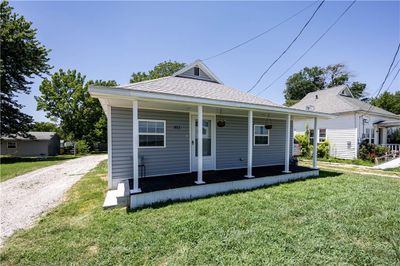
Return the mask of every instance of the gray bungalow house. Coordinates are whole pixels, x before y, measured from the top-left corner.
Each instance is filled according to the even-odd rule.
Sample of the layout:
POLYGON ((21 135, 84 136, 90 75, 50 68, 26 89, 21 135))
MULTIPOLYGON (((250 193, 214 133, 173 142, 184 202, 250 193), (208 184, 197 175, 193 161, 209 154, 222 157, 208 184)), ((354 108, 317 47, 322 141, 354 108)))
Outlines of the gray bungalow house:
POLYGON ((198 60, 170 76, 116 87, 104 87, 90 86, 89 91, 92 96, 98 98, 108 118, 108 144, 109 168, 108 179, 109 189, 104 206, 108 207, 127 203, 132 208, 170 200, 181 200, 200 197, 235 190, 243 190, 295 179, 318 175, 315 155, 313 169, 289 165, 292 152, 293 128, 293 118, 309 118, 314 120, 316 124, 318 118, 332 118, 328 114, 289 108, 224 85, 220 79, 198 60), (202 126, 198 127, 198 121, 202 121, 202 126))
POLYGON ((15 137, 1 136, 1 155, 9 155, 21 157, 32 156, 53 156, 59 154, 60 146, 60 138, 56 132, 27 132, 31 137, 23 137, 19 136, 15 137))

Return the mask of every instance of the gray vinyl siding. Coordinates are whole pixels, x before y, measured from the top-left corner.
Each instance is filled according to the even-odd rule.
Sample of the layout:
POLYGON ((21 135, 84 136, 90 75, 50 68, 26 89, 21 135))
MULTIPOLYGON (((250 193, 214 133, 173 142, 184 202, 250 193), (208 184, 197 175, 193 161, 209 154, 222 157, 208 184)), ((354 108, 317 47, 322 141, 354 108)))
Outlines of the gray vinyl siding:
POLYGON ((54 155, 48 153, 49 147, 49 140, 3 140, 1 144, 1 155, 9 155, 25 157, 26 156, 43 156, 54 155), (9 149, 7 146, 7 142, 16 142, 18 148, 14 149, 9 149))
MULTIPOLYGON (((190 133, 189 120, 189 113, 160 111, 152 110, 139 110, 139 119, 166 120, 166 148, 139 148, 139 157, 140 163, 146 165, 146 175, 150 176, 189 172, 190 170, 190 152, 189 137, 190 133)), ((233 168, 242 168, 247 166, 247 117, 223 116, 227 126, 220 128, 216 127, 216 165, 217 169, 233 168)), ((132 164, 132 109, 126 108, 119 108, 111 107, 112 139, 112 169, 113 179, 128 179, 133 177, 132 164)), ((272 128, 270 131, 270 144, 267 146, 253 146, 253 166, 284 164, 286 121, 282 120, 271 120, 272 128)), ((254 118, 254 124, 265 124, 265 119, 254 118)), ((217 116, 217 122, 221 117, 217 116)))
MULTIPOLYGON (((217 127, 216 136, 216 161, 217 169, 230 168, 238 168, 247 166, 247 117, 233 117, 229 116, 223 118, 226 122, 226 126, 222 128, 217 127)), ((270 141, 268 146, 253 146, 253 166, 274 165, 284 164, 285 144, 286 124, 286 120, 271 120, 272 128, 270 131, 270 141)), ((254 118, 254 123, 263 125, 266 123, 265 119, 254 118)), ((290 155, 293 149, 290 146, 290 155)), ((290 139, 293 139, 292 134, 290 139)), ((217 122, 219 118, 217 115, 217 122)))
MULTIPOLYGON (((253 146, 253 166, 272 165, 277 165, 284 164, 285 156, 285 150, 286 128, 286 120, 271 120, 272 128, 270 131, 269 141, 269 145, 265 146, 253 146)), ((254 124, 259 124, 264 125, 267 121, 264 119, 254 118, 254 124)), ((290 147, 290 155, 292 151, 292 144, 290 147)), ((293 143, 292 140, 292 133, 291 136, 291 143, 293 143)))
MULTIPOLYGON (((189 132, 189 113, 172 112, 149 110, 139 110, 139 119, 166 120, 166 148, 139 148, 139 163, 146 165, 146 176, 163 175, 190 171, 189 132)), ((132 129, 132 109, 111 107, 111 113, 112 135, 112 169, 113 179, 125 179, 132 178, 133 174, 132 160, 133 160, 132 142, 133 138, 132 129)))
POLYGON ((150 110, 139 110, 139 119, 147 119, 166 120, 166 148, 139 148, 139 158, 143 161, 146 166, 146 175, 148 176, 163 175, 186 172, 190 172, 190 158, 189 135, 189 113, 179 112, 160 111, 150 110))
POLYGON ((112 150, 111 149, 112 156, 112 179, 128 179, 133 177, 133 147, 132 149, 133 142, 132 109, 126 108, 119 108, 111 107, 111 122, 112 150))
POLYGON ((195 76, 194 73, 194 68, 192 68, 179 75, 181 77, 187 77, 197 79, 205 80, 209 81, 213 81, 209 76, 200 69, 199 70, 199 76, 195 76))
MULTIPOLYGON (((246 167, 247 163, 247 118, 243 117, 224 116, 223 118, 226 123, 225 127, 216 127, 216 165, 217 169, 226 168, 235 168, 246 167)), ((216 119, 217 121, 221 118, 217 115, 216 119)))
POLYGON ((60 137, 56 134, 50 139, 48 147, 48 155, 53 156, 58 155, 60 150, 60 137))

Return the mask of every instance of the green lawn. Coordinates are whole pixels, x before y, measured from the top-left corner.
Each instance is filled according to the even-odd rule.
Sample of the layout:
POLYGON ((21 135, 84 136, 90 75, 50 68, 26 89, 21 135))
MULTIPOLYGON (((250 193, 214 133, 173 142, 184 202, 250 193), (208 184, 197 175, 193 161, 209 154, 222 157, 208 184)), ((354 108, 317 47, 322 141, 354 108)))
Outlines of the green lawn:
POLYGON ((34 265, 96 264, 111 265, 116 264, 159 265, 254 264, 293 264, 297 265, 322 264, 394 265, 400 263, 400 179, 322 172, 322 177, 244 192, 229 194, 191 201, 161 205, 130 212, 124 209, 104 210, 101 207, 106 189, 106 163, 102 163, 99 167, 80 180, 67 194, 66 201, 45 217, 34 227, 25 231, 20 231, 6 241, 0 252, 0 264, 5 265, 17 264, 34 265))
MULTIPOLYGON (((342 159, 330 157, 331 158, 318 158, 318 161, 326 162, 341 163, 358 165, 367 166, 374 166, 375 164, 369 161, 367 161, 359 159, 342 159)), ((304 158, 300 157, 299 160, 312 160, 312 158, 304 158)))
POLYGON ((56 164, 68 159, 77 158, 72 155, 58 155, 60 156, 38 157, 22 157, 24 158, 16 157, 0 157, 0 182, 10 179, 17 176, 37 169, 56 164))
POLYGON ((384 171, 392 172, 396 172, 400 173, 400 167, 395 168, 385 169, 384 171))

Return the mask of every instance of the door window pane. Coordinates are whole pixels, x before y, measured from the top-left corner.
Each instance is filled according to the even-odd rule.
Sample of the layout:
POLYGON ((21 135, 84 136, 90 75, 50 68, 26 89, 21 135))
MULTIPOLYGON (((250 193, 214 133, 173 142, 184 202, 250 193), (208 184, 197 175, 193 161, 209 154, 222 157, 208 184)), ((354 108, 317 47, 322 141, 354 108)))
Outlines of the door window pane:
MULTIPOLYGON (((203 138, 203 156, 211 156, 211 146, 212 142, 211 133, 212 128, 211 127, 211 120, 203 120, 203 126, 202 130, 203 138)), ((198 123, 196 119, 195 126, 195 155, 197 158, 198 152, 198 123)))

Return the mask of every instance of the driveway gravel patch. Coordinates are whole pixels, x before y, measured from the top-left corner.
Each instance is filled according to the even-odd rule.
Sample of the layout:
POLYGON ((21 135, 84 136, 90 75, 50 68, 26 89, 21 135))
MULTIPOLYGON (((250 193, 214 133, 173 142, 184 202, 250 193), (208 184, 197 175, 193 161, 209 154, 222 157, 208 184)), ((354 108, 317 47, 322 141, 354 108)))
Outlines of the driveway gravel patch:
POLYGON ((90 171, 102 161, 107 159, 107 155, 90 155, 66 161, 60 164, 55 165, 39 169, 16 177, 0 183, 0 215, 1 219, 0 236, 0 245, 9 236, 19 229, 27 228, 32 225, 41 215, 57 205, 62 200, 64 193, 84 175, 90 171))

